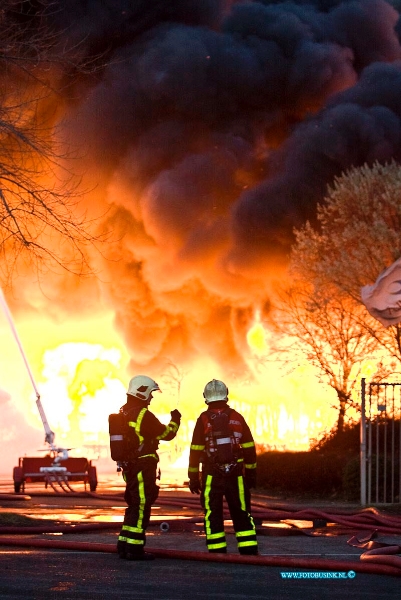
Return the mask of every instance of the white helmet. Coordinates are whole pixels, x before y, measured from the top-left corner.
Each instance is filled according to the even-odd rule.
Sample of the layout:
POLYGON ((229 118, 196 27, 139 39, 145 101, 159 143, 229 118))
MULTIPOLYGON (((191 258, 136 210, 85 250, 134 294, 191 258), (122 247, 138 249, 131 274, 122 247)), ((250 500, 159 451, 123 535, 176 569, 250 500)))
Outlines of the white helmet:
POLYGON ((134 377, 130 380, 127 393, 145 402, 147 402, 150 398, 151 393, 154 391, 161 391, 158 384, 154 380, 147 376, 139 375, 134 377))
POLYGON ((204 389, 203 395, 207 404, 217 401, 227 401, 227 398, 229 390, 223 381, 217 380, 213 379, 213 380, 207 383, 204 389))

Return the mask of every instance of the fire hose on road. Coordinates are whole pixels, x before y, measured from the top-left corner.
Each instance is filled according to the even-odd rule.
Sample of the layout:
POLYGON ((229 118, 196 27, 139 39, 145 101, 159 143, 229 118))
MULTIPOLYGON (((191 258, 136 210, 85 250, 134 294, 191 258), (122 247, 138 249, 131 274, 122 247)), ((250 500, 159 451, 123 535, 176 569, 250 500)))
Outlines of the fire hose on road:
MULTIPOLYGON (((332 510, 328 512, 320 509, 308 508, 299 510, 299 506, 291 506, 272 508, 252 503, 252 516, 260 521, 276 522, 297 521, 308 521, 326 523, 335 523, 344 527, 370 531, 375 530, 384 534, 401 534, 401 517, 393 515, 382 515, 376 508, 367 508, 355 513, 343 510, 332 510)), ((189 496, 185 497, 168 498, 158 497, 157 505, 195 509, 200 509, 199 498, 189 496)), ((69 497, 91 497, 100 500, 123 499, 123 494, 99 494, 91 492, 69 494, 69 497)), ((18 495, 8 495, 10 499, 18 499, 18 495)), ((229 513, 226 509, 225 517, 229 518, 229 513)), ((305 532, 305 528, 293 527, 305 532)), ((30 499, 30 496, 25 496, 25 499, 30 499)), ((44 494, 31 494, 31 496, 38 495, 44 494)))
MULTIPOLYGON (((375 509, 365 509, 354 514, 350 514, 342 510, 329 512, 315 509, 300 509, 295 506, 268 508, 262 505, 254 505, 252 510, 255 520, 275 522, 308 521, 339 524, 343 527, 361 530, 370 530, 371 534, 360 541, 355 535, 348 541, 349 545, 365 550, 358 561, 353 561, 273 555, 245 556, 233 554, 211 554, 207 552, 184 551, 168 549, 149 549, 156 557, 231 563, 250 564, 268 566, 349 571, 397 576, 401 576, 401 549, 399 545, 382 543, 372 540, 378 533, 401 534, 401 518, 397 516, 382 515, 375 509)), ((79 551, 116 553, 115 544, 103 544, 87 542, 71 542, 21 537, 25 535, 52 533, 78 533, 108 529, 120 529, 120 522, 102 522, 67 525, 51 525, 36 527, 0 527, 0 545, 7 546, 72 550, 79 551), (19 537, 5 537, 5 534, 15 536, 19 537)), ((184 517, 169 522, 168 516, 156 522, 162 531, 177 530, 190 531, 201 525, 203 516, 184 517)), ((200 509, 199 499, 186 495, 185 497, 159 498, 157 504, 184 509, 200 509)), ((299 532, 309 535, 324 536, 325 534, 312 529, 298 528, 299 532)), ((79 496, 89 496, 99 499, 115 499, 117 496, 86 493, 79 496)), ((224 515, 229 518, 228 512, 224 515)))
MULTIPOLYGON (((315 570, 328 570, 397 576, 401 576, 401 557, 396 561, 387 559, 396 559, 396 556, 385 556, 381 554, 375 558, 382 560, 372 561, 368 560, 356 561, 345 561, 329 559, 309 559, 293 556, 244 556, 233 554, 217 554, 205 552, 184 551, 167 549, 158 549, 148 548, 150 552, 158 558, 167 558, 179 560, 190 560, 225 563, 244 564, 275 567, 300 568, 315 570)), ((68 550, 72 551, 117 553, 116 545, 84 542, 70 542, 55 540, 44 540, 0 537, 0 545, 22 547, 68 550)))

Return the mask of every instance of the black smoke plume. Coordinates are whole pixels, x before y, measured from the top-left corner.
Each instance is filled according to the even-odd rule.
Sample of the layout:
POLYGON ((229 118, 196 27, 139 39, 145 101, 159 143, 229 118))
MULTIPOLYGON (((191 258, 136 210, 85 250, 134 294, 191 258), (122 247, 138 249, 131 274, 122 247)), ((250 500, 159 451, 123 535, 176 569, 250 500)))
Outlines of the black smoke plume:
POLYGON ((294 227, 315 218, 316 204, 323 199, 328 184, 345 169, 379 160, 401 159, 401 56, 399 11, 386 0, 315 0, 286 2, 219 0, 57 0, 46 17, 58 34, 60 47, 99 67, 94 72, 74 77, 74 71, 63 73, 63 100, 58 109, 66 143, 80 150, 82 178, 89 185, 88 204, 107 210, 103 228, 112 228, 119 240, 101 266, 102 282, 93 285, 104 301, 114 307, 117 322, 133 354, 132 367, 158 366, 165 355, 179 363, 194 355, 208 355, 237 374, 243 367, 244 339, 256 309, 267 305, 272 277, 282 269, 291 245, 294 227))

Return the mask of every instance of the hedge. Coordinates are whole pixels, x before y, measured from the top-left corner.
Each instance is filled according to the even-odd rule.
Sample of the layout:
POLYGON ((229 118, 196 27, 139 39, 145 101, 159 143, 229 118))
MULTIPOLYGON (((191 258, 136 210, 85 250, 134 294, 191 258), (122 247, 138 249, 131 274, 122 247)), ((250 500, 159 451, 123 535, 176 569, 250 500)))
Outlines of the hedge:
POLYGON ((271 451, 262 453, 258 457, 258 487, 272 494, 289 495, 310 495, 329 498, 335 496, 341 496, 348 500, 359 500, 359 457, 350 455, 347 460, 343 455, 313 451, 305 452, 285 452, 271 451))

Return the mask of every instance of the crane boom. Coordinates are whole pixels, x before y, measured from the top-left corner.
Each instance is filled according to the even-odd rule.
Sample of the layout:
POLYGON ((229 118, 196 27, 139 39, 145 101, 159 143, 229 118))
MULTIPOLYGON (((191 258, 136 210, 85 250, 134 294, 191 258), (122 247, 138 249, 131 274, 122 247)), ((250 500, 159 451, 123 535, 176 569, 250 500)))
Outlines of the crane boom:
POLYGON ((43 425, 45 432, 45 442, 49 444, 52 450, 57 451, 54 445, 55 434, 51 429, 48 422, 40 399, 40 395, 24 351, 17 331, 14 324, 12 316, 2 290, 0 289, 0 304, 1 304, 6 317, 8 321, 19 349, 25 365, 37 398, 36 403, 43 425))

